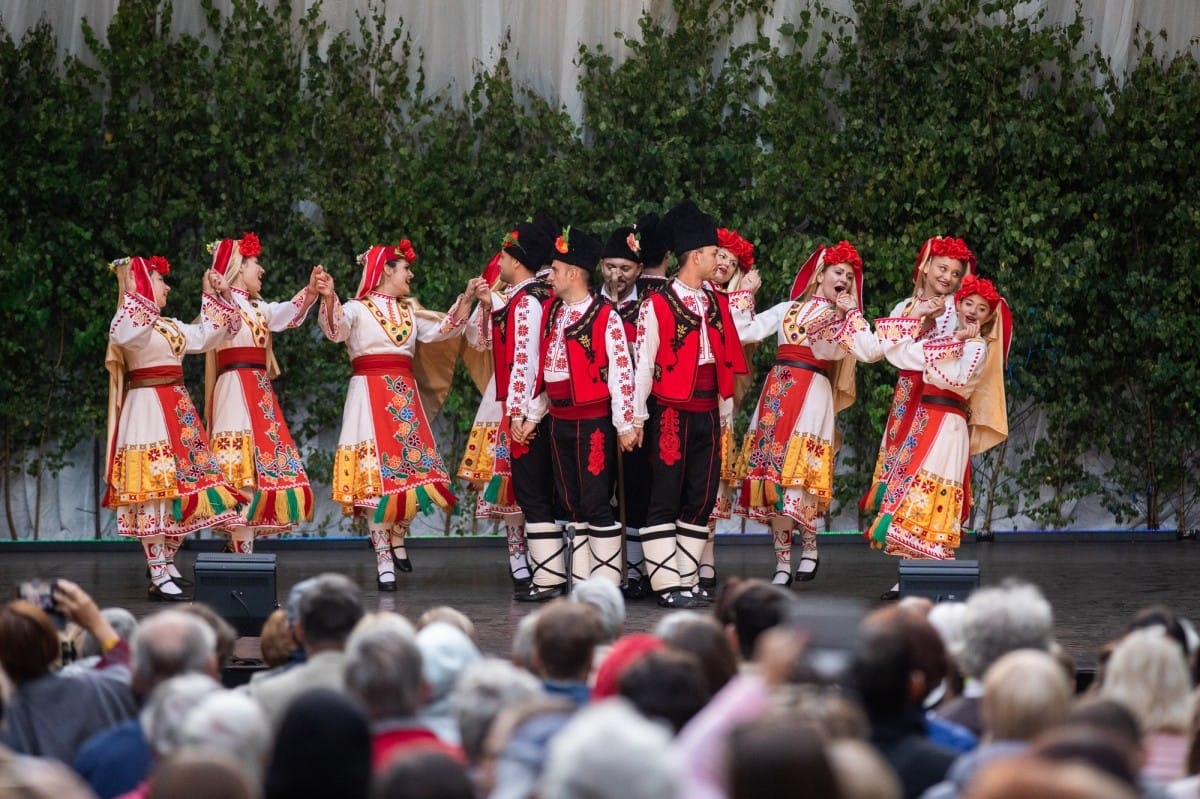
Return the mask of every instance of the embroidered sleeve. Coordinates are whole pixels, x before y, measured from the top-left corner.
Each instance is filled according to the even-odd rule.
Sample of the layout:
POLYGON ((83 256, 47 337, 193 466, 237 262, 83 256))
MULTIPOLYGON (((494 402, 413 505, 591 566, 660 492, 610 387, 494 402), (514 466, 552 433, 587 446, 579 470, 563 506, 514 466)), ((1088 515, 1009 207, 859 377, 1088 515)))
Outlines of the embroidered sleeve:
POLYGON ((525 411, 525 415, 526 421, 536 424, 540 422, 545 416, 548 411, 549 405, 549 400, 547 392, 543 391, 531 399, 525 411))
POLYGON ((785 316, 792 305, 791 301, 775 305, 750 319, 734 315, 735 326, 740 340, 743 344, 761 342, 773 333, 779 332, 785 316))
POLYGON ((491 349, 491 317, 489 304, 480 302, 473 311, 468 321, 464 334, 469 346, 480 351, 486 351, 491 349))
POLYGON ((907 317, 887 317, 876 319, 874 324, 876 337, 882 343, 899 343, 905 339, 915 339, 921 329, 921 319, 907 317))
POLYGON ((608 378, 608 385, 611 401, 612 419, 618 435, 622 435, 633 430, 634 414, 634 397, 633 366, 626 340, 624 326, 618 313, 614 310, 608 316, 606 327, 606 348, 609 365, 608 378))
POLYGON ((139 349, 145 345, 160 316, 160 311, 154 303, 134 293, 126 292, 122 295, 122 302, 110 325, 109 337, 116 345, 132 350, 139 349))
POLYGON ((837 342, 842 349, 860 361, 867 363, 875 362, 883 358, 883 349, 870 326, 866 321, 859 309, 856 308, 847 313, 844 323, 840 329, 837 338, 837 342))
POLYGON ((242 315, 239 307, 227 303, 216 295, 203 293, 201 304, 201 323, 216 330, 225 330, 225 338, 232 338, 240 331, 242 322, 242 315))
POLYGON ((301 290, 289 301, 273 303, 250 301, 265 318, 269 329, 274 332, 298 327, 305 321, 310 309, 315 303, 309 302, 306 288, 301 290))
POLYGON ((926 375, 932 384, 954 389, 962 388, 968 385, 975 373, 980 367, 986 354, 987 346, 983 339, 977 338, 966 341, 948 340, 943 338, 933 342, 926 342, 923 346, 926 356, 926 375))
POLYGON ((542 311, 541 305, 533 296, 525 295, 520 298, 514 311, 513 328, 509 334, 516 337, 506 402, 506 414, 510 416, 521 416, 525 414, 531 399, 536 378, 536 371, 540 365, 540 334, 542 311))
POLYGON ((653 386, 654 371, 659 343, 659 332, 652 300, 646 300, 642 305, 638 315, 636 350, 637 354, 634 381, 634 399, 633 416, 635 423, 641 423, 648 419, 647 402, 653 386))
POLYGON ((417 337, 418 341, 427 343, 445 340, 463 334, 469 318, 456 319, 455 314, 464 302, 471 301, 460 295, 448 311, 444 314, 439 312, 422 309, 418 311, 413 309, 410 304, 401 299, 397 300, 397 307, 405 306, 415 318, 417 337))
POLYGON ((837 311, 831 304, 823 303, 815 309, 817 312, 808 317, 804 323, 809 338, 830 341, 836 340, 844 320, 839 318, 837 311))
POLYGON ((330 341, 337 342, 344 342, 349 338, 351 327, 346 315, 345 309, 340 300, 335 293, 330 302, 322 298, 318 313, 318 325, 330 341))

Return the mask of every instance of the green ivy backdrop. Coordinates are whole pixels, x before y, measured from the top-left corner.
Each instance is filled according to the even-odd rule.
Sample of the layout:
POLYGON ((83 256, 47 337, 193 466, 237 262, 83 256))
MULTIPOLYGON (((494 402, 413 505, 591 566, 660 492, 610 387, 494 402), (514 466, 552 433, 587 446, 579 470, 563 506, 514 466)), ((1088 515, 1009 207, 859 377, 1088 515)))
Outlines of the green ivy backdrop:
MULTIPOLYGON (((170 35, 170 2, 124 1, 106 32, 86 31, 92 63, 58 59, 53 33, 43 25, 16 41, 0 28, 3 212, 0 223, 0 466, 6 474, 53 475, 87 441, 99 463, 106 403, 102 353, 117 291, 103 264, 120 254, 164 253, 173 261, 171 315, 193 314, 208 240, 254 229, 264 241, 268 296, 291 296, 315 262, 327 266, 344 294, 357 281, 352 257, 371 243, 408 236, 420 251, 418 292, 425 305, 444 308, 490 256, 513 221, 544 207, 562 220, 600 231, 688 196, 756 242, 764 281, 761 306, 783 298, 797 266, 818 242, 850 238, 865 256, 868 315, 881 315, 910 290, 911 261, 924 238, 942 232, 966 237, 1013 306, 1017 326, 1008 380, 1012 440, 976 462, 983 501, 973 521, 980 530, 1019 513, 1043 526, 1070 526, 1075 500, 1100 496, 1116 522, 1193 527, 1200 458, 1200 370, 1193 340, 1200 237, 1200 71, 1193 58, 1160 59, 1148 33, 1131 75, 1114 76, 1098 53, 1082 49, 1082 24, 1043 28, 1015 13, 1018 0, 856 0, 854 19, 838 18, 818 4, 777 32, 763 29, 770 0, 676 0, 671 24, 645 16, 636 34, 621 35, 631 55, 618 62, 601 46, 579 50, 585 106, 581 123, 511 79, 505 57, 458 96, 425 85, 416 42, 372 12, 323 48, 317 7, 296 20, 289 1, 237 0, 226 17, 203 0, 209 31, 202 37, 170 35)), ((311 327, 277 339, 281 398, 303 440, 336 426, 348 370, 344 355, 311 327)), ((867 482, 895 374, 884 367, 860 368, 859 403, 840 418, 847 445, 837 495, 852 502, 867 482)), ((446 406, 454 423, 443 452, 455 464, 478 396, 462 373, 446 406)), ((38 537, 14 524, 10 480, 3 481, 9 537, 38 537)), ((331 454, 312 447, 309 471, 327 479, 331 454)), ((761 371, 773 354, 768 344, 755 357, 761 371)), ((198 359, 187 374, 198 389, 198 359)))

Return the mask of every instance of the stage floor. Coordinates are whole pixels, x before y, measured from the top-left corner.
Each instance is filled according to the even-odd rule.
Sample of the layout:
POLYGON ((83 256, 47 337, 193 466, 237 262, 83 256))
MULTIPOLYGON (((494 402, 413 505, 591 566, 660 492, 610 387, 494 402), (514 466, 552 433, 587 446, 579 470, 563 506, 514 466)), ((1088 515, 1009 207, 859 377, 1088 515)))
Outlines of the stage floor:
MULTIPOLYGON (((1070 542, 1000 541, 964 544, 959 558, 979 560, 982 584, 991 585, 1013 576, 1038 585, 1054 606, 1057 637, 1082 669, 1094 667, 1097 648, 1117 634, 1138 609, 1153 603, 1164 603, 1188 618, 1200 619, 1200 595, 1195 590, 1194 541, 1140 540, 1135 536, 1108 535, 1070 542)), ((366 543, 324 547, 318 540, 258 550, 277 553, 277 580, 280 602, 295 582, 327 570, 344 573, 363 587, 369 608, 395 610, 415 620, 425 609, 442 604, 456 607, 474 619, 481 648, 488 654, 508 656, 512 634, 520 618, 537 606, 512 601, 503 543, 493 538, 476 541, 416 539, 409 548, 416 571, 401 576, 396 594, 379 593, 375 587, 373 557, 366 543)), ((0 592, 12 597, 16 582, 33 577, 64 577, 82 584, 103 606, 123 606, 140 616, 164 606, 148 600, 141 552, 128 546, 59 551, 0 545, 0 592)), ((818 603, 831 598, 857 598, 878 606, 878 595, 897 580, 897 561, 867 548, 860 540, 834 539, 822 543, 819 578, 792 591, 805 601, 818 603)), ((774 564, 769 540, 766 536, 719 537, 716 557, 721 578, 736 574, 769 578, 774 564)), ((667 611, 650 600, 629 603, 626 631, 649 631, 667 611)), ((182 550, 177 560, 186 575, 191 576, 196 547, 182 550)))

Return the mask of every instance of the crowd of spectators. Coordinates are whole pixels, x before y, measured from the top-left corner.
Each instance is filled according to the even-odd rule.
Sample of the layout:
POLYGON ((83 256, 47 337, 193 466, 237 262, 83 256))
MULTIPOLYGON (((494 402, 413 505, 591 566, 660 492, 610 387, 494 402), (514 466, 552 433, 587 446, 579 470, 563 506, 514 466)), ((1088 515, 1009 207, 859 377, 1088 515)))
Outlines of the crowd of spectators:
POLYGON ((432 608, 413 621, 391 612, 368 612, 359 586, 340 574, 325 573, 298 583, 262 629, 263 668, 242 684, 226 688, 235 636, 228 623, 203 605, 176 607, 137 620, 123 609, 100 609, 82 587, 58 580, 48 609, 20 598, 0 606, 0 799, 15 797, 350 799, 747 799, 801 797, 817 799, 1036 799, 1040 797, 1200 799, 1200 724, 1196 710, 1197 637, 1188 621, 1157 605, 1117 623, 1088 685, 1055 639, 1053 610, 1036 586, 1014 581, 979 589, 964 603, 937 604, 911 597, 869 612, 850 603, 796 595, 759 580, 731 580, 721 588, 711 612, 675 611, 663 615, 654 631, 626 633, 624 601, 618 589, 600 580, 577 584, 569 597, 546 604, 521 620, 508 653, 480 652, 471 619, 451 607, 432 608))

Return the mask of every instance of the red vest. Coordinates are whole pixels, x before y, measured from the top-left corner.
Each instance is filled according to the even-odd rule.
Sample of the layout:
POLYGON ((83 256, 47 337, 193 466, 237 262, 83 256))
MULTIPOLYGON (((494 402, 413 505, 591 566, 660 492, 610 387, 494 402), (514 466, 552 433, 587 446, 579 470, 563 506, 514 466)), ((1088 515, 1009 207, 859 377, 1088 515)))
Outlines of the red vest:
MULTIPOLYGON (((668 288, 647 298, 655 313, 659 334, 659 344, 655 357, 652 394, 664 401, 678 403, 692 399, 695 392, 698 362, 700 355, 700 317, 688 309, 672 289, 668 288)), ((728 298, 705 287, 709 307, 705 319, 709 343, 715 360, 718 396, 730 399, 733 395, 734 375, 747 373, 743 350, 729 309, 728 298)))
MULTIPOLYGON (((512 364, 514 360, 517 337, 515 333, 515 312, 520 300, 528 294, 543 303, 552 293, 547 282, 540 278, 535 278, 513 293, 505 307, 492 312, 492 337, 496 392, 497 400, 502 403, 507 397, 512 364)), ((533 331, 529 331, 528 335, 533 335, 533 331)))
MULTIPOLYGON (((610 398, 607 382, 609 369, 606 341, 608 319, 614 310, 609 300, 594 294, 591 303, 579 320, 565 329, 565 337, 571 397, 575 404, 607 402, 610 398)), ((536 394, 543 390, 545 360, 558 314, 562 312, 563 301, 559 298, 543 302, 543 324, 541 342, 541 357, 536 394)))

